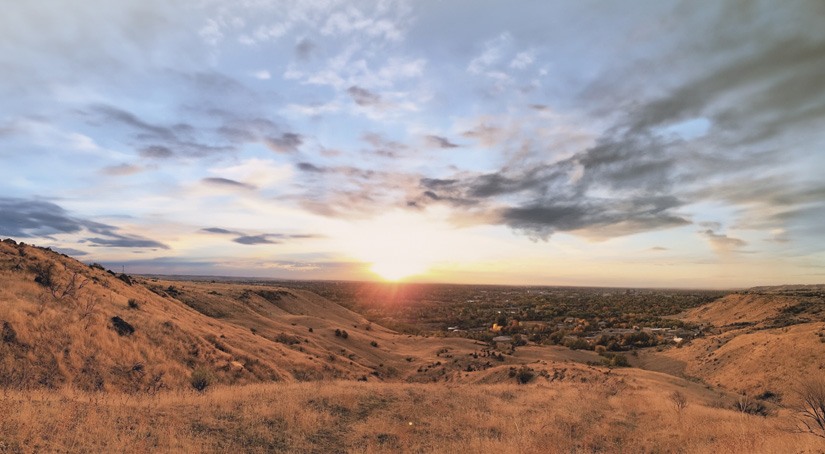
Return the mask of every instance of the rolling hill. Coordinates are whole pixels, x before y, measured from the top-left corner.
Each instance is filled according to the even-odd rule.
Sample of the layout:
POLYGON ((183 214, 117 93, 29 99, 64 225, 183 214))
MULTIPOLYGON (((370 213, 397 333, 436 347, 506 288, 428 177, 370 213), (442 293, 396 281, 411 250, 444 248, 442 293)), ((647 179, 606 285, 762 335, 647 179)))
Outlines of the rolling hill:
POLYGON ((680 348, 673 348, 660 352, 645 352, 644 362, 655 369, 668 364, 675 371, 700 379, 713 386, 740 394, 770 396, 772 400, 793 399, 793 391, 803 379, 823 376, 825 372, 825 293, 820 286, 785 286, 781 287, 762 287, 732 294, 704 306, 692 309, 678 316, 682 320, 704 325, 704 335, 688 342, 680 348))
POLYGON ((679 348, 640 354, 640 361, 647 359, 681 367, 665 373, 637 368, 608 368, 592 365, 600 359, 594 352, 530 344, 498 355, 488 345, 462 338, 416 336, 394 332, 311 292, 268 285, 173 280, 117 274, 94 264, 88 265, 51 250, 5 240, 0 243, 0 419, 0 452, 389 452, 546 452, 549 445, 560 452, 730 452, 821 452, 818 438, 786 430, 798 422, 780 399, 767 418, 734 410, 737 396, 725 391, 770 390, 781 399, 789 373, 820 373, 822 351, 819 295, 767 293, 733 295, 682 315, 685 319, 707 324, 706 335, 679 348))

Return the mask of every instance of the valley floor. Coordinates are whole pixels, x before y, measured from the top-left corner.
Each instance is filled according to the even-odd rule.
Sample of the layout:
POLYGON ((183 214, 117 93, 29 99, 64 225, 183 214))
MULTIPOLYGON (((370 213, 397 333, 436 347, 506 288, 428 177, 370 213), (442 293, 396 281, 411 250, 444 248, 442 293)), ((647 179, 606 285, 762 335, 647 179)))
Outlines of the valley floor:
POLYGON ((216 387, 199 394, 193 391, 162 393, 154 396, 110 393, 80 394, 73 391, 4 392, 0 397, 0 453, 61 452, 117 452, 121 453, 178 452, 401 453, 597 453, 823 453, 823 440, 789 431, 793 421, 789 414, 764 418, 721 408, 690 389, 683 389, 689 406, 677 413, 663 387, 649 385, 644 376, 614 375, 581 383, 540 381, 526 385, 506 384, 415 384, 336 381, 216 387))

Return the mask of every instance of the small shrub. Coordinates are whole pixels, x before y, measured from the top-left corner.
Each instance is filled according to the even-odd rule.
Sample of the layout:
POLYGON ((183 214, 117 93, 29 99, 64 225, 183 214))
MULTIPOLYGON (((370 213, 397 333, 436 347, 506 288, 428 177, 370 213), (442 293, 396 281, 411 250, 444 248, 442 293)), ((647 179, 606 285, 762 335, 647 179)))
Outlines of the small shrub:
POLYGON ((128 336, 134 333, 135 330, 133 326, 118 316, 111 317, 112 328, 116 331, 118 335, 123 336, 128 336))
POLYGON ((135 299, 129 299, 128 302, 128 306, 130 309, 134 309, 136 310, 140 308, 140 303, 135 299))
POLYGON ((293 345, 298 344, 301 342, 299 338, 295 336, 290 335, 286 333, 282 332, 275 336, 273 340, 280 343, 288 345, 293 345))
POLYGON ((192 371, 190 378, 190 383, 193 388, 197 391, 202 392, 209 386, 214 382, 214 377, 212 373, 207 369, 202 367, 198 367, 192 371))
POLYGON ((117 278, 122 281, 128 285, 132 286, 132 281, 130 277, 127 274, 123 273, 118 275, 117 274, 117 278))
POLYGON ((348 338, 348 334, 346 330, 342 330, 341 332, 341 336, 343 339, 347 339, 348 338))
POLYGON ((738 411, 748 414, 767 416, 768 412, 768 409, 765 404, 759 401, 747 394, 742 394, 734 404, 734 408, 738 411))
POLYGON ((515 374, 515 377, 518 384, 525 384, 529 382, 534 376, 534 371, 526 366, 522 366, 515 374))
POLYGON ((17 343, 17 336, 16 332, 13 328, 9 322, 3 321, 2 324, 2 330, 0 330, 0 337, 4 343, 14 344, 17 343))
POLYGON ((370 342, 370 345, 374 347, 378 347, 378 343, 374 340, 370 342))
POLYGON ((32 268, 32 270, 35 274, 34 281, 39 284, 45 287, 51 288, 55 285, 53 272, 54 272, 54 263, 49 263, 45 265, 41 263, 35 263, 32 268))
POLYGON ((620 367, 629 367, 630 365, 626 357, 622 354, 615 354, 612 359, 611 361, 611 365, 613 366, 620 367))

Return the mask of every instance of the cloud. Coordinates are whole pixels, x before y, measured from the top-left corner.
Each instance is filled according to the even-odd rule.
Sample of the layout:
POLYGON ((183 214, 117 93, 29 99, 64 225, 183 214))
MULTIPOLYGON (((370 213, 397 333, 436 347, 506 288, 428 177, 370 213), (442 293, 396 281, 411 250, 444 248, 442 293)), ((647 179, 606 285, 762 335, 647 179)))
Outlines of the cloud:
POLYGON ((280 244, 284 241, 292 240, 313 239, 322 237, 316 234, 290 234, 276 233, 254 234, 247 234, 240 231, 214 227, 201 229, 200 232, 224 235, 232 235, 237 237, 232 239, 232 241, 239 244, 248 245, 275 244, 280 244))
MULTIPOLYGON (((824 86, 825 69, 814 63, 825 57, 825 42, 807 42, 798 38, 771 45, 743 58, 734 59, 730 63, 703 76, 684 84, 666 95, 642 105, 632 116, 628 126, 633 130, 644 130, 659 125, 710 114, 717 120, 728 118, 735 112, 735 118, 741 119, 761 117, 766 109, 787 114, 791 107, 800 108, 811 100, 803 94, 824 86), (728 107, 720 107, 715 113, 706 110, 715 105, 714 101, 725 95, 741 93, 745 87, 757 85, 764 87, 757 96, 743 96, 739 99, 745 104, 728 107)), ((742 127, 746 127, 744 123, 736 121, 742 127)))
POLYGON ((716 251, 720 253, 728 253, 736 251, 738 249, 747 245, 746 241, 736 238, 730 237, 725 234, 715 232, 711 229, 697 231, 704 236, 711 244, 716 251))
POLYGON ((330 15, 320 30, 321 35, 342 36, 351 35, 357 33, 362 33, 371 38, 382 38, 389 41, 397 41, 401 39, 403 34, 397 23, 387 18, 381 18, 376 14, 373 18, 356 8, 349 8, 344 11, 335 12, 330 15))
POLYGON ((348 93, 357 104, 361 106, 373 106, 381 104, 381 97, 378 95, 360 87, 355 86, 351 86, 347 91, 348 93))
POLYGON ((301 162, 297 164, 298 169, 305 172, 320 173, 325 173, 326 169, 317 166, 311 163, 305 162, 301 162))
POLYGON ((399 157, 406 152, 409 148, 408 146, 399 142, 386 139, 382 134, 368 132, 362 135, 362 140, 372 145, 373 149, 368 151, 372 154, 385 157, 399 157))
POLYGON ((264 142, 270 150, 279 153, 296 153, 298 149, 303 143, 303 138, 301 135, 293 133, 284 133, 277 137, 268 137, 264 138, 264 142))
POLYGON ((228 230, 221 228, 202 228, 201 231, 209 233, 223 234, 227 234, 242 235, 241 233, 236 231, 228 230))
POLYGON ((133 113, 113 106, 102 104, 97 104, 90 107, 90 112, 98 118, 92 123, 97 126, 110 127, 109 123, 124 126, 134 133, 133 140, 139 141, 137 152, 142 157, 156 159, 164 159, 173 157, 179 154, 189 156, 206 156, 235 150, 236 143, 215 144, 199 140, 199 136, 205 136, 204 131, 187 123, 179 123, 167 126, 153 124, 143 120, 133 113))
POLYGON ((503 139, 506 133, 506 130, 497 125, 489 124, 485 122, 481 122, 473 128, 462 133, 462 136, 468 138, 478 140, 484 147, 493 147, 499 144, 503 139))
POLYGON ((269 71, 265 70, 258 70, 260 71, 255 71, 250 74, 252 77, 261 80, 267 80, 271 79, 271 75, 269 71))
POLYGON ((96 104, 91 106, 91 110, 107 120, 125 125, 133 128, 155 137, 170 139, 174 137, 174 131, 167 127, 152 124, 141 119, 132 113, 122 109, 106 104, 96 104))
POLYGON ((452 142, 448 139, 444 137, 433 135, 428 135, 424 138, 430 146, 436 148, 440 148, 445 149, 456 148, 460 146, 452 142))
POLYGON ((524 51, 518 53, 511 61, 509 65, 511 68, 520 69, 524 69, 531 65, 535 60, 535 51, 524 51))
POLYGON ((295 47, 295 53, 296 57, 300 60, 308 60, 312 56, 316 49, 316 46, 314 42, 307 38, 302 38, 295 47))
POLYGON ((271 235, 252 235, 248 236, 242 236, 231 240, 237 243, 247 245, 273 244, 279 244, 279 241, 274 241, 270 239, 271 235))
POLYGON ((165 249, 170 249, 167 245, 159 242, 134 235, 113 235, 112 236, 103 238, 99 237, 88 238, 82 241, 91 243, 93 247, 107 247, 130 248, 142 248, 165 249))
POLYGON ((524 206, 505 208, 499 211, 499 221, 517 230, 522 231, 535 240, 546 240, 556 231, 576 232, 595 239, 603 239, 649 231, 682 226, 690 224, 689 220, 681 216, 670 213, 670 209, 682 205, 679 200, 667 198, 659 198, 655 199, 641 198, 627 200, 601 199, 590 198, 564 201, 546 200, 524 206))
MULTIPOLYGON (((236 113, 228 110, 192 105, 185 108, 192 118, 199 121, 192 124, 184 122, 169 124, 158 124, 146 121, 130 111, 104 104, 94 104, 89 109, 93 125, 116 129, 122 126, 131 137, 130 141, 135 142, 138 154, 142 157, 152 159, 167 159, 179 156, 186 157, 198 157, 219 156, 237 152, 245 143, 261 143, 278 153, 295 153, 304 141, 304 137, 267 118, 236 113)), ((207 73, 186 76, 205 93, 221 95, 226 94, 231 101, 236 102, 248 94, 247 89, 230 78, 218 74, 207 73)))
POLYGON ((114 228, 113 227, 70 216, 68 212, 54 203, 38 200, 0 197, 0 234, 17 237, 31 237, 46 236, 61 233, 77 233, 87 229, 93 229, 97 231, 114 228))
POLYGON ((255 190, 258 188, 256 186, 225 178, 216 177, 202 178, 201 182, 208 185, 220 187, 235 188, 251 190, 255 190))
POLYGON ((506 49, 512 41, 512 36, 508 33, 502 33, 497 37, 485 43, 483 52, 479 55, 471 60, 467 67, 467 71, 472 74, 481 75, 481 74, 492 75, 490 68, 496 64, 503 56, 506 49))
POLYGON ((141 157, 159 159, 165 159, 174 156, 174 152, 167 147, 158 145, 154 145, 145 147, 138 150, 141 157))
POLYGON ((105 175, 114 176, 124 176, 136 174, 145 171, 145 168, 133 164, 123 163, 118 165, 107 166, 100 169, 99 172, 105 175))
POLYGON ((0 234, 12 237, 50 237, 57 234, 76 234, 84 232, 89 232, 102 236, 80 240, 79 242, 89 242, 99 246, 140 248, 151 248, 168 249, 169 247, 159 242, 136 235, 118 233, 116 227, 72 216, 63 208, 53 203, 39 200, 12 198, 0 198, 0 230, 0 234))
POLYGON ((88 255, 89 253, 85 251, 67 247, 56 247, 52 246, 51 248, 56 251, 73 257, 88 255))

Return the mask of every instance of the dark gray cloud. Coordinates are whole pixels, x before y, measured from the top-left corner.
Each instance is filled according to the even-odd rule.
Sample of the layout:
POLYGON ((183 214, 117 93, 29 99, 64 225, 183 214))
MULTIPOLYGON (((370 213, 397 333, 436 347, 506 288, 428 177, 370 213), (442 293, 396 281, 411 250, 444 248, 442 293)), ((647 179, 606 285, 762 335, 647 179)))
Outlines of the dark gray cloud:
POLYGON ((811 93, 822 102, 821 90, 825 87, 825 69, 821 63, 825 57, 825 42, 811 42, 799 39, 790 39, 758 50, 748 57, 736 59, 730 64, 681 86, 664 96, 642 105, 632 116, 627 125, 634 131, 648 130, 653 127, 709 114, 718 118, 731 117, 743 120, 763 115, 767 109, 785 114, 812 101, 811 93), (721 97, 758 84, 762 89, 758 95, 741 97, 742 104, 729 105, 714 112, 709 112, 715 105, 714 101, 721 97))
POLYGON ((75 234, 87 231, 101 236, 86 239, 79 242, 88 242, 98 246, 141 248, 153 248, 168 249, 168 246, 156 241, 134 235, 125 235, 117 232, 117 227, 83 219, 70 215, 65 209, 53 203, 40 200, 9 198, 0 198, 0 234, 12 237, 47 237, 58 234, 75 234))
POLYGON ((317 166, 311 163, 305 162, 301 162, 297 164, 298 169, 305 172, 324 173, 326 169, 317 166))
POLYGON ((249 245, 272 244, 279 244, 281 241, 275 241, 271 239, 272 235, 267 235, 255 235, 243 236, 233 239, 232 241, 240 244, 249 245))
MULTIPOLYGON (((774 227, 822 207, 825 187, 808 181, 796 182, 787 175, 767 177, 764 181, 754 180, 754 172, 780 166, 788 148, 777 141, 795 131, 808 136, 819 118, 825 117, 825 41, 798 38, 781 40, 730 52, 729 58, 713 60, 706 71, 678 82, 652 96, 644 89, 635 94, 623 88, 624 79, 606 76, 602 88, 585 99, 600 107, 593 112, 618 112, 613 123, 592 146, 556 161, 541 159, 549 150, 519 151, 500 170, 482 174, 459 173, 449 179, 420 179, 420 197, 409 200, 415 207, 445 202, 465 211, 479 222, 506 224, 535 238, 546 238, 556 231, 576 231, 587 235, 610 236, 681 226, 691 222, 680 210, 688 204, 705 201, 723 201, 743 208, 739 215, 753 227, 756 220, 762 220, 762 227, 774 227), (603 101, 594 97, 611 89, 627 95, 628 105, 609 96, 603 101), (692 132, 682 123, 699 119, 707 123, 706 131, 692 132), (789 213, 784 219, 775 213, 789 213)), ((462 136, 479 141, 482 146, 510 148, 509 143, 526 133, 506 129, 484 118, 462 136)), ((701 232, 718 249, 732 250, 745 245, 742 240, 711 230, 701 232)), ((533 104, 528 107, 538 111, 551 110, 545 104, 533 104)), ((636 74, 640 81, 650 79, 643 74, 636 74)))
MULTIPOLYGON (((117 107, 103 104, 97 104, 90 107, 84 114, 91 119, 93 125, 104 127, 112 125, 124 128, 138 144, 136 150, 141 157, 152 159, 165 159, 178 156, 195 157, 221 156, 227 153, 234 153, 245 143, 262 143, 273 151, 280 153, 296 153, 304 141, 304 136, 287 130, 276 122, 266 118, 236 114, 230 111, 202 106, 189 106, 185 109, 188 115, 195 119, 202 117, 199 124, 179 123, 164 125, 154 124, 144 120, 133 113, 117 107)), ((218 90, 234 90, 233 82, 229 79, 218 77, 193 77, 200 80, 204 90, 208 87, 218 90)))
POLYGON ((225 235, 233 235, 237 237, 232 239, 232 241, 239 244, 249 245, 272 244, 279 244, 285 241, 292 240, 311 239, 320 238, 320 236, 315 234, 290 234, 276 233, 254 234, 247 234, 239 231, 213 227, 211 228, 204 228, 200 230, 201 232, 225 235))
POLYGON ((156 159, 170 158, 178 154, 197 157, 208 156, 235 151, 237 144, 224 141, 216 144, 203 128, 199 128, 186 123, 180 123, 169 125, 157 125, 143 120, 133 113, 117 107, 103 104, 96 104, 89 107, 93 125, 109 128, 111 124, 125 126, 127 130, 132 133, 134 139, 141 143, 137 148, 138 154, 142 157, 156 159))
POLYGON ((128 126, 142 132, 144 135, 166 139, 172 139, 175 135, 174 130, 168 127, 152 124, 141 119, 132 113, 114 106, 103 104, 96 104, 91 106, 91 110, 104 120, 128 126))
POLYGON ((460 146, 452 142, 448 139, 444 137, 433 135, 429 135, 424 137, 428 144, 432 147, 445 149, 456 148, 460 146))
POLYGON ((150 146, 141 148, 137 151, 141 157, 157 159, 163 159, 170 158, 174 156, 174 152, 167 147, 158 145, 152 145, 150 146))
POLYGON ((208 178, 203 178, 201 181, 205 184, 213 186, 222 187, 241 189, 256 190, 257 188, 256 186, 234 180, 225 178, 215 177, 210 177, 208 178))
POLYGON ((380 96, 363 88, 356 86, 352 86, 346 91, 356 103, 361 106, 373 106, 380 105, 382 101, 380 96))
POLYGON ((62 233, 77 233, 87 229, 99 232, 114 228, 113 227, 74 217, 61 207, 53 203, 34 199, 0 198, 0 235, 15 237, 28 237, 45 236, 62 233))
POLYGON ((303 139, 301 135, 293 133, 284 133, 276 137, 264 137, 264 143, 273 151, 279 153, 296 153, 301 145, 303 144, 303 139))
POLYGON ((295 53, 296 57, 300 60, 308 60, 312 56, 316 49, 314 42, 307 38, 302 38, 295 47, 295 53))
POLYGON ((85 242, 91 243, 93 247, 145 248, 164 249, 170 249, 167 245, 153 240, 131 235, 114 235, 110 237, 95 237, 85 239, 85 242))
POLYGON ((201 231, 209 233, 224 234, 228 234, 243 235, 239 232, 225 229, 221 228, 205 228, 201 229, 201 231))
POLYGON ((626 200, 613 199, 581 198, 566 200, 542 200, 525 206, 505 208, 498 212, 498 221, 524 233, 534 239, 546 239, 556 231, 580 231, 586 236, 605 238, 687 225, 691 222, 684 217, 671 213, 672 209, 681 206, 683 202, 671 197, 642 197, 626 200))
POLYGON ((454 185, 460 181, 457 179, 440 179, 426 178, 422 178, 420 181, 421 185, 431 189, 436 189, 440 187, 450 187, 454 185))

